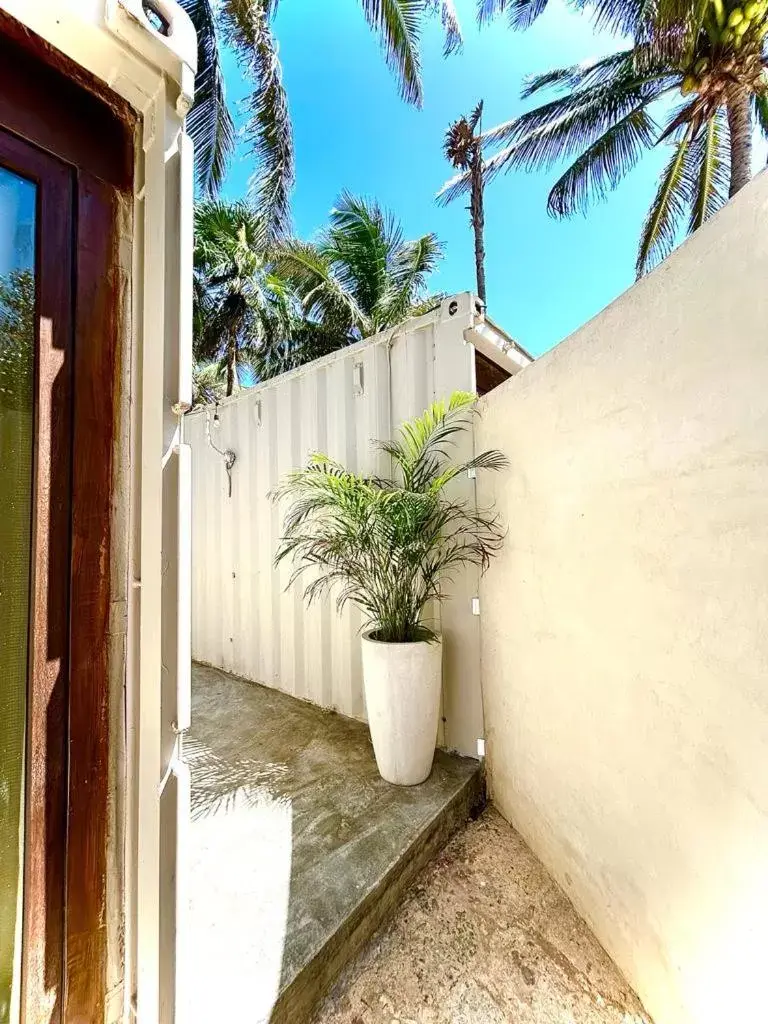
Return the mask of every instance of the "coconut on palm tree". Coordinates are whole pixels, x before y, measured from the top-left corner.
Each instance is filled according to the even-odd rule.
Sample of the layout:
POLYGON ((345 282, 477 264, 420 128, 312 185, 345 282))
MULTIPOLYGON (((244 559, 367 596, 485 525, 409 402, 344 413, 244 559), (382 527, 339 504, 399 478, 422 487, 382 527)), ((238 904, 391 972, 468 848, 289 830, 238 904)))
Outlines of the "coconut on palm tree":
MULTIPOLYGON (((290 193, 294 178, 294 159, 291 123, 276 42, 272 30, 280 0, 179 0, 196 28, 198 43, 198 68, 195 86, 195 101, 186 126, 195 143, 198 188, 210 196, 218 190, 234 147, 235 130, 227 104, 221 57, 224 46, 233 51, 253 90, 246 103, 247 114, 244 135, 256 167, 251 186, 252 202, 265 218, 266 227, 273 238, 286 233, 290 223, 290 193)), ((461 31, 452 0, 360 0, 363 14, 382 44, 386 61, 397 78, 401 94, 409 103, 422 104, 421 67, 419 41, 426 16, 439 13, 445 32, 447 54, 461 45, 461 31)), ((329 16, 336 3, 323 6, 329 16)))
MULTIPOLYGON (((572 161, 550 191, 547 210, 558 218, 584 210, 590 200, 603 197, 623 179, 649 148, 669 143, 672 151, 661 177, 641 234, 636 267, 638 277, 670 252, 682 230, 694 231, 749 181, 752 173, 752 136, 755 123, 768 135, 768 82, 766 78, 768 13, 767 0, 712 0, 694 5, 686 0, 661 0, 654 4, 617 4, 610 0, 600 0, 590 5, 598 24, 633 34, 634 46, 599 60, 538 75, 525 85, 524 98, 549 90, 554 98, 482 135, 485 181, 508 169, 543 170, 566 159, 572 161)), ((506 10, 515 25, 525 27, 543 10, 546 0, 481 0, 481 13, 485 18, 506 10)), ((470 189, 470 177, 465 171, 444 186, 440 196, 447 202, 470 189)))
POLYGON ((485 305, 486 299, 484 233, 484 187, 482 141, 481 135, 477 130, 480 124, 484 102, 480 101, 469 117, 461 117, 450 125, 445 137, 443 151, 448 161, 458 170, 468 175, 470 198, 470 220, 474 234, 477 295, 485 305))
POLYGON ((289 240, 277 246, 273 254, 275 272, 290 286, 301 303, 305 319, 339 341, 336 347, 373 334, 432 308, 441 297, 428 293, 428 279, 442 257, 442 247, 432 233, 407 241, 397 220, 376 202, 343 193, 336 208, 331 212, 330 223, 314 241, 289 240))
POLYGON ((198 203, 195 210, 194 283, 194 328, 193 351, 204 394, 216 385, 216 376, 211 368, 200 377, 203 365, 218 364, 225 383, 225 393, 228 397, 240 383, 243 371, 266 358, 269 351, 283 343, 290 334, 293 323, 291 306, 293 299, 284 282, 275 274, 266 254, 264 220, 246 204, 208 200, 198 203))

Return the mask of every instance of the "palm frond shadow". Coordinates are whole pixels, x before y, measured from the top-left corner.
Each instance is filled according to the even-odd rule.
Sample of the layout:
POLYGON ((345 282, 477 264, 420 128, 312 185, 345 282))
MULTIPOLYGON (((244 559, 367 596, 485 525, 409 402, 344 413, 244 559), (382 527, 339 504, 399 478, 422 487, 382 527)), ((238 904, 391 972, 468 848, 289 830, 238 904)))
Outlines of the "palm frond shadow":
POLYGON ((249 757, 225 758, 220 756, 199 740, 190 738, 185 741, 184 754, 191 774, 191 818, 197 820, 219 814, 230 813, 240 807, 258 808, 266 805, 285 804, 290 806, 290 800, 280 793, 281 785, 288 773, 288 765, 260 760, 249 757))

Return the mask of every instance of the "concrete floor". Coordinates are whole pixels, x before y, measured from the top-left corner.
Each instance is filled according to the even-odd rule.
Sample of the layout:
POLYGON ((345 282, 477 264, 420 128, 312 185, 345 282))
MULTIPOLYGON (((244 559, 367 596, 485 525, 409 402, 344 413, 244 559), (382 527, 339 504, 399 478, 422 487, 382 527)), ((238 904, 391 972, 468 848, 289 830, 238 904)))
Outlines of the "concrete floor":
MULTIPOLYGON (((317 981, 307 972, 338 933, 358 951, 382 917, 371 902, 386 887, 398 901, 410 882, 468 810, 458 797, 480 786, 479 767, 475 761, 438 754, 430 780, 415 789, 393 788, 378 777, 366 726, 208 667, 193 665, 193 725, 184 747, 192 778, 192 823, 180 846, 190 899, 179 928, 179 974, 189 1020, 206 1024, 216 1021, 267 1022, 276 1002, 303 979, 304 997, 316 993, 317 981), (361 939, 359 919, 352 936, 350 922, 356 910, 375 921, 361 939), (443 821, 444 833, 426 830, 435 820, 443 821)), ((345 951, 336 946, 334 963, 324 965, 325 978, 334 978, 345 951)), ((284 1018, 301 1024, 296 1001, 284 1018)))
POLYGON ((491 808, 482 817, 458 834, 415 884, 392 923, 375 937, 360 958, 348 970, 315 1018, 315 1024, 648 1024, 649 1020, 633 993, 566 898, 515 831, 491 808))

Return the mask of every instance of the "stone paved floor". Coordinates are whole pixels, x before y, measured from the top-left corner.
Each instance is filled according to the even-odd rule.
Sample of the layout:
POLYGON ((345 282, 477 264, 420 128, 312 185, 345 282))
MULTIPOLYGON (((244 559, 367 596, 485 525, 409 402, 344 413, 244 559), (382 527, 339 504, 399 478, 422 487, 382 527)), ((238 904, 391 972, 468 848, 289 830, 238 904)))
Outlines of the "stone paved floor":
POLYGON ((314 1024, 650 1024, 638 1000, 568 900, 514 830, 491 808, 458 835, 421 877, 392 922, 379 933, 343 977, 316 1016, 314 1024))

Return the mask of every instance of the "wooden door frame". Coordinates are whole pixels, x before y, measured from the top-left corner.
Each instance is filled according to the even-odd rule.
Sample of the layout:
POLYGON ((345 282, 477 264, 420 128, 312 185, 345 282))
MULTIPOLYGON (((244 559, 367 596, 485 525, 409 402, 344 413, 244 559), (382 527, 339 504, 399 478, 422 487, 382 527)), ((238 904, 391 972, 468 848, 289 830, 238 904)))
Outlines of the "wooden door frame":
MULTIPOLYGON (((73 345, 71 352, 72 414, 66 441, 72 452, 67 583, 69 590, 68 687, 56 686, 57 706, 51 706, 35 672, 30 706, 35 719, 29 729, 36 779, 35 806, 63 780, 66 785, 66 864, 50 841, 37 845, 33 869, 55 880, 63 869, 64 942, 49 941, 55 934, 56 907, 33 908, 25 921, 36 935, 45 934, 45 987, 64 975, 53 1009, 44 1011, 33 1002, 28 1024, 56 1024, 73 1021, 97 1024, 105 1017, 107 955, 107 860, 110 762, 109 709, 109 650, 114 450, 120 403, 128 399, 119 393, 125 306, 120 255, 120 211, 132 198, 136 117, 126 104, 110 94, 58 52, 0 12, 0 127, 69 166, 73 192, 73 214, 68 251, 72 253, 73 345), (42 733, 64 714, 69 725, 65 744, 48 742, 42 733)), ((44 311, 39 309, 38 324, 44 332, 44 311)), ((63 225, 55 226, 61 246, 63 225)), ((44 818, 30 827, 44 828, 44 818)))

